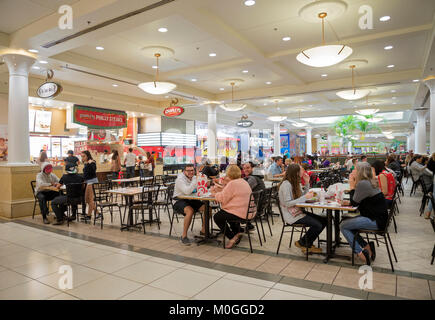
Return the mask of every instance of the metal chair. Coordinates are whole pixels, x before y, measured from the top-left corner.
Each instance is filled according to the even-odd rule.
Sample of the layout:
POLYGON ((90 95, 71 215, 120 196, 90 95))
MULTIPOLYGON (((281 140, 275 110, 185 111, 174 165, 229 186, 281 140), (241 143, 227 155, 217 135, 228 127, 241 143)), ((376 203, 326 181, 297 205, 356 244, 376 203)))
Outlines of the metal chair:
POLYGON ((260 198, 258 202, 257 212, 256 219, 260 221, 264 242, 266 242, 266 239, 263 224, 263 220, 267 220, 266 221, 268 225, 271 237, 273 236, 269 220, 269 216, 267 210, 268 199, 270 198, 273 190, 271 189, 264 189, 260 194, 260 198))
POLYGON ((366 234, 368 240, 368 235, 375 235, 383 237, 383 243, 381 239, 379 241, 382 243, 386 245, 388 255, 392 271, 393 272, 394 272, 394 268, 390 252, 390 246, 396 262, 398 262, 391 240, 388 229, 390 224, 393 219, 394 214, 394 210, 390 207, 388 214, 388 219, 385 228, 382 230, 378 229, 380 230, 359 229, 355 230, 354 229, 355 233, 354 239, 352 245, 352 265, 354 266, 354 259, 355 240, 357 235, 362 233, 366 234))
MULTIPOLYGON (((84 196, 86 185, 85 183, 70 183, 72 184, 67 184, 65 185, 66 189, 66 194, 67 200, 66 204, 67 208, 67 225, 69 228, 71 213, 73 213, 73 206, 77 206, 83 203, 84 199, 84 196)), ((78 212, 75 212, 76 216, 76 219, 78 219, 78 212)))
MULTIPOLYGON (((300 235, 299 239, 301 239, 303 235, 303 234, 307 232, 307 225, 299 223, 289 224, 284 220, 281 207, 279 204, 278 206, 281 218, 283 224, 282 231, 280 237, 276 254, 278 255, 279 253, 281 243, 283 236, 284 232, 291 232, 291 239, 290 237, 289 249, 291 246, 294 232, 300 232, 300 235), (285 231, 285 228, 291 228, 291 231, 285 231)), ((308 258, 309 250, 305 250, 306 252, 306 259, 308 262, 308 258)))
POLYGON ((30 185, 31 183, 32 193, 34 197, 34 204, 32 216, 32 219, 34 219, 34 218, 36 207, 37 202, 38 204, 38 200, 35 193, 36 185, 36 181, 32 181, 31 180, 30 185))
MULTIPOLYGON (((432 210, 434 213, 434 218, 433 216, 430 220, 432 227, 435 233, 435 199, 433 193, 430 198, 430 200, 432 203, 432 210)), ((435 258, 435 243, 434 246, 432 254, 431 265, 433 265, 435 258)))
MULTIPOLYGON (((255 191, 257 192, 252 192, 250 196, 246 218, 240 218, 236 217, 233 219, 228 219, 225 221, 225 225, 223 233, 224 234, 223 239, 223 246, 225 250, 225 236, 226 230, 228 223, 237 223, 245 225, 244 228, 244 233, 247 233, 249 241, 250 248, 250 252, 253 253, 252 244, 250 233, 247 226, 248 222, 255 221, 260 244, 262 247, 262 242, 260 234, 258 228, 258 224, 256 219, 258 203, 262 191, 255 191)), ((240 229, 240 224, 239 227, 240 229)))
POLYGON ((100 218, 101 229, 103 229, 104 212, 104 208, 108 208, 111 216, 111 222, 113 222, 113 207, 117 207, 121 218, 121 211, 120 207, 118 203, 113 201, 113 195, 106 192, 111 189, 109 189, 109 183, 105 182, 100 183, 96 183, 92 185, 93 187, 94 198, 95 206, 100 209, 100 215, 94 217, 94 225, 96 224, 96 220, 100 218))

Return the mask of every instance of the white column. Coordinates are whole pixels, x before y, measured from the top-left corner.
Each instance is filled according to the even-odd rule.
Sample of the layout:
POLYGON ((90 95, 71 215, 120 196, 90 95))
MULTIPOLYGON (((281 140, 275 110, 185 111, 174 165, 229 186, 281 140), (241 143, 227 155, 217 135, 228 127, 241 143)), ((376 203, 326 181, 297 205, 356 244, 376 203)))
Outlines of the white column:
POLYGON ((216 160, 217 152, 217 148, 216 144, 217 140, 217 120, 216 115, 217 105, 213 104, 209 104, 208 107, 208 135, 207 139, 208 143, 207 156, 213 163, 217 163, 217 158, 216 160))
POLYGON ((332 155, 332 136, 328 134, 328 140, 327 138, 328 144, 328 150, 330 155, 332 155))
POLYGON ((435 152, 435 76, 431 76, 425 79, 425 83, 429 89, 430 91, 430 112, 429 116, 430 122, 430 134, 429 138, 430 142, 430 152, 431 154, 435 152))
POLYGON ((415 135, 414 131, 411 131, 409 136, 409 140, 408 151, 411 151, 411 149, 414 153, 415 149, 415 135))
POLYGON ((3 58, 9 69, 9 91, 8 120, 8 164, 18 165, 30 164, 29 128, 28 123, 29 123, 28 100, 29 96, 28 83, 28 74, 31 67, 35 61, 33 57, 17 54, 4 54, 3 58))
POLYGON ((279 155, 281 154, 280 145, 280 122, 275 122, 274 125, 274 155, 279 155))
POLYGON ((307 140, 306 147, 306 154, 308 155, 312 155, 312 129, 313 128, 310 127, 306 128, 306 142, 307 140))
POLYGON ((348 143, 348 151, 351 155, 352 153, 352 143, 350 140, 348 143))
POLYGON ((416 147, 415 153, 418 154, 426 154, 426 119, 425 121, 426 110, 418 110, 417 112, 416 110, 417 117, 417 121, 415 133, 415 149, 416 147))

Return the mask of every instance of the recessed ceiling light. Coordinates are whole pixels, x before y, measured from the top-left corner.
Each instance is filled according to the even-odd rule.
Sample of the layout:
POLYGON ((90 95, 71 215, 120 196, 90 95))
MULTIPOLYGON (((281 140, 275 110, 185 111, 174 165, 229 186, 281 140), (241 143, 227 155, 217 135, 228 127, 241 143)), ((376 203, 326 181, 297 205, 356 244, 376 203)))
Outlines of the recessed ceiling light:
POLYGON ((164 27, 162 27, 158 29, 158 31, 164 33, 168 31, 168 29, 164 27))
POLYGON ((105 48, 101 46, 97 46, 96 49, 96 50, 103 51, 104 49, 105 48))
POLYGON ((248 73, 250 71, 246 70, 243 70, 242 73, 248 73))
POLYGON ((114 84, 111 85, 114 87, 118 87, 120 85, 114 84))
POLYGON ((41 68, 37 66, 33 66, 32 69, 38 70, 41 68))
POLYGON ((265 82, 265 84, 269 85, 273 83, 269 81, 267 82, 265 82))
POLYGON ((391 93, 395 93, 397 91, 393 89, 392 91, 391 89, 391 93))
POLYGON ((393 46, 389 45, 384 47, 385 50, 389 50, 393 49, 393 46))
POLYGON ((35 49, 29 49, 28 51, 32 53, 38 53, 39 51, 35 49))
POLYGON ((389 16, 384 16, 379 19, 381 22, 385 22, 390 20, 392 18, 389 16))
POLYGON ((291 39, 291 37, 290 37, 286 36, 288 37, 283 37, 282 40, 285 41, 290 41, 291 39))
POLYGON ((222 91, 226 90, 223 88, 218 89, 221 91, 222 91))
POLYGON ((245 6, 251 6, 255 5, 256 1, 254 0, 247 0, 244 2, 245 6))
POLYGON ((393 102, 393 105, 398 104, 395 102, 393 102))
POLYGON ((413 82, 419 82, 419 80, 418 79, 414 79, 413 82))
POLYGON ((329 76, 327 75, 329 74, 323 74, 320 76, 325 77, 329 76))
POLYGON ((169 96, 165 96, 165 98, 169 98, 169 96))
POLYGON ((302 99, 300 99, 299 102, 304 102, 304 100, 302 99))
POLYGON ((196 82, 198 80, 194 78, 190 80, 193 82, 196 82))
POLYGON ((267 103, 262 104, 265 106, 267 106, 267 103))
POLYGON ((215 53, 210 53, 209 56, 212 57, 216 57, 217 54, 215 53))
POLYGON ((155 66, 152 66, 153 69, 158 69, 160 67, 153 65, 155 66))
POLYGON ((393 65, 388 65, 387 68, 394 68, 396 66, 392 64, 393 65))
POLYGON ((48 64, 48 62, 43 60, 42 60, 40 61, 39 62, 39 63, 44 64, 48 64))
POLYGON ((396 97, 392 97, 392 99, 398 99, 396 97))

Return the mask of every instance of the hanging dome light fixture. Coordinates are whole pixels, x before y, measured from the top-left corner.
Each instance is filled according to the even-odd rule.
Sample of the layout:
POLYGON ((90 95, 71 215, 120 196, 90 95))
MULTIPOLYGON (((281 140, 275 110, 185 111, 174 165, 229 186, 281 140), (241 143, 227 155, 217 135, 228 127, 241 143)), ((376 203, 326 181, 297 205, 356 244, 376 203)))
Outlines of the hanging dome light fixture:
POLYGON ((241 103, 234 103, 234 90, 235 82, 231 82, 232 92, 232 96, 231 103, 229 103, 221 104, 220 107, 225 110, 231 112, 239 111, 244 109, 245 107, 246 109, 247 104, 241 103))
POLYGON ((327 12, 322 12, 317 15, 322 20, 322 45, 305 50, 298 54, 296 58, 299 62, 312 67, 326 67, 334 65, 339 63, 344 60, 352 54, 353 50, 349 46, 343 45, 325 45, 324 28, 324 20, 327 16, 327 12))
POLYGON ((156 61, 157 59, 156 68, 156 74, 155 81, 151 82, 147 82, 141 83, 137 86, 141 89, 147 93, 155 95, 159 95, 168 93, 172 91, 177 87, 175 84, 168 82, 164 82, 158 81, 159 73, 159 59, 162 55, 159 53, 155 53, 156 61))
POLYGON ((352 72, 352 90, 346 90, 337 92, 336 95, 343 99, 348 100, 357 100, 361 99, 365 97, 370 93, 370 89, 356 89, 355 84, 355 78, 354 74, 356 66, 355 64, 348 66, 351 68, 352 72))

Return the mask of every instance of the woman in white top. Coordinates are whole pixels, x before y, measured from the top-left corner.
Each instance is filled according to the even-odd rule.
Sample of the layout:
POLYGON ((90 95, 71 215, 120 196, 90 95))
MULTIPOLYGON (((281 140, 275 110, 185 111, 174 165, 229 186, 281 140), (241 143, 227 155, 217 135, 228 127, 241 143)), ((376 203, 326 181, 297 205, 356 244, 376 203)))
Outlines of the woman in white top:
POLYGON ((325 227, 327 223, 326 219, 316 215, 304 211, 300 208, 296 207, 296 204, 305 202, 313 197, 313 193, 309 192, 309 176, 305 175, 304 178, 305 182, 303 191, 301 187, 301 177, 303 173, 303 170, 301 166, 297 164, 290 164, 285 173, 283 180, 279 186, 279 195, 280 205, 284 221, 289 224, 299 223, 311 226, 307 232, 300 240, 295 242, 296 247, 301 248, 302 252, 306 252, 307 248, 311 253, 321 253, 323 249, 313 246, 313 243, 318 237, 325 227))

